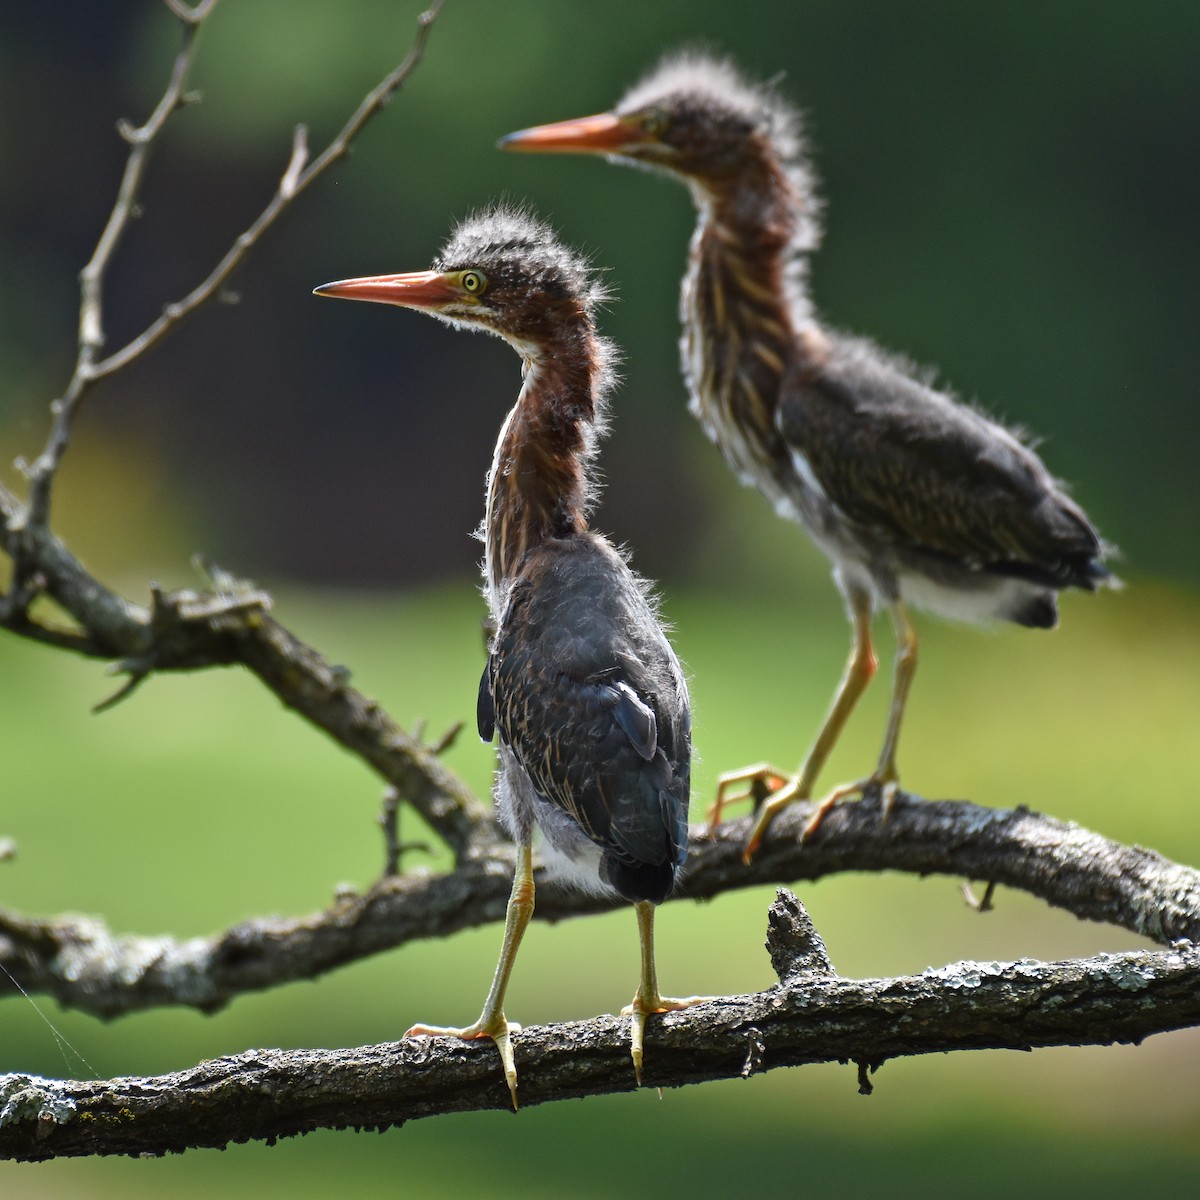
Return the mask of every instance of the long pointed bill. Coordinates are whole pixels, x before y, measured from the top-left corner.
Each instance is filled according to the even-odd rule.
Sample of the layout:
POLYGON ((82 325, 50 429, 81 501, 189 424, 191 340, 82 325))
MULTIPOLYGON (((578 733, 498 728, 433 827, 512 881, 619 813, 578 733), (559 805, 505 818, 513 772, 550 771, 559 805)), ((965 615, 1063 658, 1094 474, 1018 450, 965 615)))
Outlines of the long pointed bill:
POLYGON ((431 271, 348 279, 323 285, 314 289, 314 295, 382 303, 424 309, 438 308, 462 296, 444 274, 431 271))
POLYGON ((538 126, 508 134, 499 140, 498 148, 528 152, 551 152, 615 154, 634 144, 648 140, 644 127, 638 122, 608 113, 538 126))

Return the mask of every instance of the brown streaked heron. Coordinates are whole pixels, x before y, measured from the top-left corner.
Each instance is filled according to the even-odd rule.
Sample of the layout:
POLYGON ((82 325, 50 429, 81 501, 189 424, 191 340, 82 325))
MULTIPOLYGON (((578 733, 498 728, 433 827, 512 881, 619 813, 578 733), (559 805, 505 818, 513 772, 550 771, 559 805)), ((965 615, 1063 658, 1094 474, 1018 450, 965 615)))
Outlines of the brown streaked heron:
POLYGON ((485 593, 495 629, 478 693, 477 720, 484 741, 500 735, 495 798, 499 814, 517 846, 516 865, 499 961, 479 1019, 467 1027, 414 1026, 408 1034, 495 1040, 515 1109, 518 1083, 504 1000, 515 957, 534 907, 533 835, 540 828, 548 860, 577 883, 635 904, 641 944, 640 983, 631 1005, 631 1054, 640 1084, 646 1016, 700 1002, 662 997, 657 985, 653 939, 655 907, 671 894, 686 857, 691 745, 690 705, 683 673, 661 625, 648 588, 606 538, 588 528, 588 515, 596 488, 594 456, 613 373, 614 349, 596 328, 596 309, 606 296, 595 272, 584 259, 560 244, 550 229, 524 212, 499 205, 461 222, 429 272, 352 279, 323 285, 316 294, 416 308, 455 325, 495 333, 515 347, 523 362, 524 385, 501 430, 488 478, 483 528, 485 593))
POLYGON ((812 799, 817 778, 877 665, 871 637, 872 614, 881 606, 890 612, 897 642, 892 695, 883 746, 871 776, 835 788, 818 804, 804 832, 811 836, 838 798, 877 796, 886 817, 898 790, 897 742, 918 655, 918 638, 907 612, 910 605, 968 621, 1002 620, 1047 630, 1058 624, 1057 593, 1069 586, 1089 590, 1117 583, 1102 561, 1108 550, 1090 521, 1020 436, 930 383, 928 374, 866 340, 832 330, 816 319, 806 289, 807 256, 819 243, 819 206, 798 113, 771 88, 746 80, 729 62, 700 53, 670 55, 608 113, 521 130, 500 140, 506 150, 592 153, 669 174, 687 184, 699 213, 681 295, 683 368, 693 412, 743 482, 758 488, 781 514, 799 522, 830 560, 853 627, 852 648, 843 678, 808 754, 794 776, 764 764, 721 776, 711 818, 716 825, 726 804, 751 794, 760 782, 775 789, 759 810, 743 854, 750 860, 774 816, 792 801, 812 799))

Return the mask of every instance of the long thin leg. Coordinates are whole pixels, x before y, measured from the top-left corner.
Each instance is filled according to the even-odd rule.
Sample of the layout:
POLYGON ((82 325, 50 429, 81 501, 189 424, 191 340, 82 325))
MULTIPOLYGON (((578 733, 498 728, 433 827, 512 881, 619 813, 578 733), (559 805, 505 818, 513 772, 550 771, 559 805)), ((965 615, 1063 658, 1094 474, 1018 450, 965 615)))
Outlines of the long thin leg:
POLYGON ((847 589, 847 599, 853 626, 851 652, 832 704, 814 742, 798 772, 788 780, 772 767, 759 766, 721 776, 718 783, 717 797, 710 815, 712 827, 718 824, 725 805, 745 795, 730 796, 727 789, 758 780, 779 780, 783 783, 759 808, 757 818, 743 851, 743 861, 750 863, 774 817, 792 802, 811 798, 814 785, 854 708, 876 671, 878 665, 871 639, 872 604, 870 593, 855 587, 847 589))
POLYGON ((896 600, 890 607, 896 638, 896 651, 891 702, 885 736, 876 770, 870 777, 834 788, 822 802, 805 828, 803 836, 807 837, 817 828, 830 808, 844 797, 857 794, 864 797, 877 792, 880 797, 883 819, 887 818, 894 802, 899 782, 896 753, 900 729, 918 659, 918 636, 902 603, 896 600))
POLYGON ((639 930, 641 957, 641 973, 639 986, 631 1004, 622 1009, 622 1015, 631 1015, 631 1052, 637 1083, 641 1086, 643 1059, 643 1039, 646 1017, 651 1014, 678 1010, 713 999, 712 997, 696 996, 680 999, 662 997, 658 989, 654 953, 654 929, 655 905, 646 900, 635 904, 639 930))
POLYGON ((490 1037, 495 1041, 501 1057, 514 1109, 518 1108, 516 1070, 510 1034, 520 1031, 520 1025, 508 1022, 503 1011, 503 1002, 519 946, 534 909, 534 887, 531 844, 527 842, 518 844, 516 869, 507 908, 502 948, 493 979, 480 1016, 476 1022, 467 1027, 443 1027, 418 1024, 409 1029, 405 1036, 450 1036, 468 1039, 490 1037))
POLYGON ((891 607, 897 645, 892 696, 886 733, 874 779, 884 788, 883 803, 885 818, 894 800, 899 778, 895 760, 899 734, 909 692, 917 668, 919 643, 917 634, 902 603, 896 600, 891 607))

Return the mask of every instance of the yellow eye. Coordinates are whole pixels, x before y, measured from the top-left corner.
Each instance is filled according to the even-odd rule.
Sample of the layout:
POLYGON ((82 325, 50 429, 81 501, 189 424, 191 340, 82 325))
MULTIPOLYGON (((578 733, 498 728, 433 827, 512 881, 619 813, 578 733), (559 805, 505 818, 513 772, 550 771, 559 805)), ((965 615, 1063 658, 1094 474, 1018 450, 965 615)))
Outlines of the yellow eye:
POLYGON ((481 273, 476 271, 465 271, 460 278, 460 285, 467 294, 473 296, 479 296, 486 290, 487 284, 486 277, 481 273))
POLYGON ((648 111, 643 119, 643 127, 646 133, 653 137, 660 137, 666 132, 669 122, 666 114, 663 110, 655 108, 648 111))

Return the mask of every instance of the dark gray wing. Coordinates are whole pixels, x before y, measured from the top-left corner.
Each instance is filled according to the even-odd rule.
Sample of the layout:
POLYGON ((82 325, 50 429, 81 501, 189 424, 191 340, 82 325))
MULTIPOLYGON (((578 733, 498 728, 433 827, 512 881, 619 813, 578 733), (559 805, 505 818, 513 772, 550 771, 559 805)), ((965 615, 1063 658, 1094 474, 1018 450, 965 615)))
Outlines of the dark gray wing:
POLYGON ((548 562, 532 561, 512 590, 485 675, 497 729, 544 800, 564 811, 603 852, 609 880, 627 899, 664 899, 686 854, 688 797, 690 784, 690 712, 679 666, 635 577, 610 547, 604 556, 551 546, 548 562))
POLYGON ((1060 489, 1037 456, 1014 435, 968 407, 920 383, 870 345, 847 339, 833 342, 833 354, 824 369, 789 390, 778 414, 779 430, 794 453, 800 454, 828 499, 853 522, 877 538, 911 551, 936 555, 1002 573, 1021 575, 1051 586, 1093 586, 1108 573, 1099 565, 1103 544, 1081 508, 1060 489))

